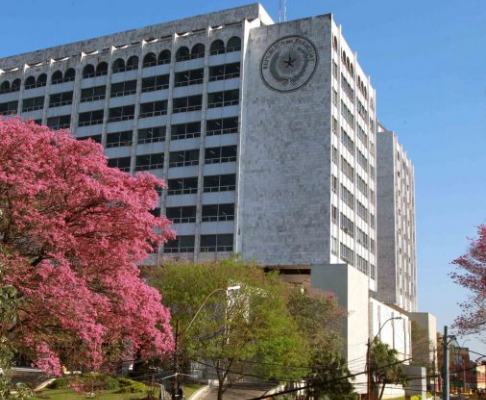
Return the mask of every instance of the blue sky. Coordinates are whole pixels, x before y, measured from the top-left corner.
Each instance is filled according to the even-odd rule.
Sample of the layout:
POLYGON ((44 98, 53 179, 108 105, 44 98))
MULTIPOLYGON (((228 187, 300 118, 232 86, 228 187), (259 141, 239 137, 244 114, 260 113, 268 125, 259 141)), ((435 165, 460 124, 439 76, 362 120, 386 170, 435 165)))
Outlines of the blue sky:
MULTIPOLYGON (((439 331, 446 324, 450 324, 459 311, 456 303, 466 300, 467 293, 451 282, 448 273, 452 270, 451 261, 468 249, 467 237, 474 236, 478 225, 486 222, 486 0, 413 0, 401 1, 379 0, 312 0, 302 1, 288 0, 288 20, 332 12, 339 23, 349 44, 358 54, 360 64, 372 80, 377 92, 379 118, 387 128, 395 130, 415 165, 419 296, 419 308, 437 315, 439 331)), ((0 10, 0 57, 21 53, 185 17, 237 6, 249 3, 239 0, 173 1, 140 0, 136 2, 125 0, 17 0, 13 2, 3 1, 0 10)), ((273 18, 277 19, 278 0, 261 2, 273 18)), ((471 340, 468 345, 475 350, 486 354, 486 345, 471 340)))

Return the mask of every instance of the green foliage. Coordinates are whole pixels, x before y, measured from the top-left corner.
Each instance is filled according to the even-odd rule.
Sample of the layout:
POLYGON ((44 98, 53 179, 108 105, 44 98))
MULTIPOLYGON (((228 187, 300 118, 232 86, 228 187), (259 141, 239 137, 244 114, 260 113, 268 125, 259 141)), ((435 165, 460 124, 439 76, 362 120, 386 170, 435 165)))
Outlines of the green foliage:
POLYGON ((145 384, 126 378, 121 378, 117 381, 119 381, 120 390, 117 392, 122 393, 142 393, 147 391, 147 387, 145 384))
POLYGON ((80 375, 68 376, 58 378, 54 381, 47 387, 50 389, 59 389, 66 388, 70 387, 70 383, 75 380, 79 380, 88 387, 92 385, 94 389, 98 391, 103 390, 110 390, 119 389, 122 384, 118 381, 125 378, 117 378, 110 375, 103 374, 99 373, 84 373, 80 375))
POLYGON ((250 370, 264 378, 290 379, 302 375, 302 371, 285 367, 296 365, 306 365, 309 359, 309 346, 307 340, 300 334, 297 321, 293 318, 287 306, 289 287, 275 274, 265 274, 262 269, 254 265, 246 265, 239 258, 204 264, 170 264, 150 271, 149 282, 161 292, 163 297, 163 304, 170 307, 173 325, 179 323, 179 347, 181 354, 193 359, 209 361, 216 369, 221 384, 230 371, 243 374, 250 370), (238 290, 227 291, 226 288, 240 286, 238 290), (268 369, 268 364, 279 365, 268 369))
POLYGON ((376 395, 378 391, 378 399, 381 399, 386 385, 389 384, 400 384, 405 385, 407 381, 403 366, 397 357, 398 353, 395 349, 392 349, 387 345, 378 340, 372 344, 370 351, 370 368, 372 372, 372 388, 376 395))
MULTIPOLYGON (((19 302, 15 288, 12 286, 3 284, 2 261, 3 257, 8 257, 8 255, 0 245, 0 399, 7 399, 11 397, 10 392, 10 381, 8 372, 11 367, 11 363, 15 350, 10 342, 7 338, 7 332, 17 320, 17 309, 19 305, 19 302)), ((19 396, 23 396, 26 391, 21 387, 19 392, 19 396)))

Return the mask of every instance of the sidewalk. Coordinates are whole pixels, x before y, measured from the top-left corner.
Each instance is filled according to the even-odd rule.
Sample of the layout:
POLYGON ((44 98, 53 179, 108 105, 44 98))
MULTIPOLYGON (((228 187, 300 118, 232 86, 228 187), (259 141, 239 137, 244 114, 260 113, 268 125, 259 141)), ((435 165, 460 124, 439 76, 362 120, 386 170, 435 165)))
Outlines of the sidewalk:
MULTIPOLYGON (((235 383, 226 389, 223 396, 224 400, 249 400, 263 395, 275 387, 275 384, 261 383, 253 383, 241 382, 239 383, 235 383)), ((207 386, 195 392, 191 397, 190 400, 216 400, 218 388, 215 386, 207 386)))

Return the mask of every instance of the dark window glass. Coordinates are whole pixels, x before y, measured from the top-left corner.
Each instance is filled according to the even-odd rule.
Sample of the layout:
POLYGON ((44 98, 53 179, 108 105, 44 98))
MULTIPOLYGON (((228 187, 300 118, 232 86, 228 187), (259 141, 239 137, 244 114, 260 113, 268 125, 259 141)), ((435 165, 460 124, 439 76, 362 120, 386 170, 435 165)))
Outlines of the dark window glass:
POLYGON ((138 142, 139 144, 148 143, 160 142, 165 140, 166 129, 165 125, 161 127, 155 127, 151 128, 141 129, 138 132, 138 142))

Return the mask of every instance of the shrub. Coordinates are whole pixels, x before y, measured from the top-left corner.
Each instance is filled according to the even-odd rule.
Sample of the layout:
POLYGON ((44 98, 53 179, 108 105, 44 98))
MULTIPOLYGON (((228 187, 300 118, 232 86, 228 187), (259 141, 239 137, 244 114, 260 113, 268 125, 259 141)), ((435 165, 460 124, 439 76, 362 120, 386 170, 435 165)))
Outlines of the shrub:
POLYGON ((121 389, 117 392, 120 393, 143 393, 147 391, 147 388, 145 384, 126 378, 119 378, 118 380, 120 388, 121 389))

